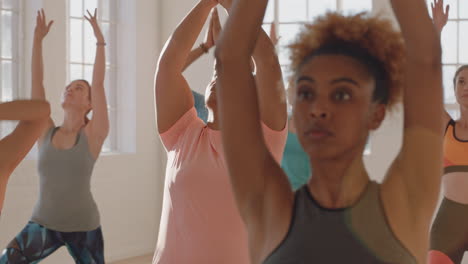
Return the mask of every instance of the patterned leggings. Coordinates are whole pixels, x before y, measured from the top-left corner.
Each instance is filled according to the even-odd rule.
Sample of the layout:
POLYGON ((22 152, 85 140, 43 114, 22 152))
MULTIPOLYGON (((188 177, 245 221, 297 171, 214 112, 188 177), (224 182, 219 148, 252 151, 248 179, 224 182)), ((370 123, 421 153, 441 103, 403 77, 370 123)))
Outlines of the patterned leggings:
POLYGON ((62 246, 66 246, 70 254, 74 259, 77 264, 100 264, 104 263, 104 253, 103 238, 101 228, 87 232, 60 232, 51 230, 33 222, 29 222, 26 226, 10 243, 2 253, 0 260, 0 264, 21 264, 38 263, 50 255, 62 246))
POLYGON ((462 261, 464 253, 468 250, 468 205, 458 203, 445 198, 444 198, 432 227, 431 234, 431 244, 428 261, 429 264, 460 264, 462 261))

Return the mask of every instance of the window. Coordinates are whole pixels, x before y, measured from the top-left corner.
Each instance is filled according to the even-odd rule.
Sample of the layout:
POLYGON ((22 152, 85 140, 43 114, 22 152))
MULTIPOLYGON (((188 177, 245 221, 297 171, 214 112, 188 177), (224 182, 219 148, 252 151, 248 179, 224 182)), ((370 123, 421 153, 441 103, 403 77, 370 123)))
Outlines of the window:
POLYGON ((289 58, 289 54, 286 46, 291 43, 300 30, 302 25, 313 21, 318 16, 323 14, 327 11, 338 11, 346 13, 355 13, 363 11, 372 11, 372 0, 272 0, 269 4, 265 17, 264 24, 264 28, 268 33, 272 23, 275 23, 279 36, 281 37, 278 44, 280 63, 283 69, 283 71, 287 76, 287 67, 290 63, 289 58))
POLYGON ((79 79, 83 79, 88 80, 91 84, 96 48, 96 41, 92 28, 84 17, 87 9, 93 14, 95 8, 98 8, 98 17, 99 23, 107 44, 106 49, 106 73, 105 86, 108 104, 109 117, 111 126, 110 133, 103 147, 103 152, 109 152, 117 150, 117 135, 118 131, 116 122, 118 113, 117 108, 117 63, 116 49, 117 39, 117 0, 69 0, 68 17, 68 81, 79 79))
MULTIPOLYGON (((449 21, 443 31, 441 40, 443 53, 442 59, 443 67, 443 75, 444 93, 446 108, 453 118, 459 118, 459 109, 454 92, 453 78, 457 69, 461 66, 468 63, 468 36, 468 2, 464 0, 445 0, 444 3, 450 5, 449 21)), ((427 0, 428 5, 430 10, 431 1, 427 0)))
MULTIPOLYGON (((20 1, 16 0, 4 0, 0 2, 0 83, 0 101, 4 102, 13 100, 18 97, 19 78, 19 74, 20 26, 19 14, 20 14, 20 1)), ((12 130, 15 124, 11 122, 2 122, 0 125, 0 136, 4 136, 12 130)))

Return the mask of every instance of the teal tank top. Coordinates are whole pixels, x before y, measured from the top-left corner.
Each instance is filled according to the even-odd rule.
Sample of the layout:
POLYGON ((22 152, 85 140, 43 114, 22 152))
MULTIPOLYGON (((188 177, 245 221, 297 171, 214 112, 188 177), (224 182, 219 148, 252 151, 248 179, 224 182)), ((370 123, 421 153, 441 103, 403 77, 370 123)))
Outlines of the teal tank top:
POLYGON ((287 175, 292 186, 293 190, 297 190, 302 186, 307 183, 311 175, 311 171, 309 159, 308 155, 304 151, 298 139, 297 135, 291 132, 288 132, 288 135, 281 166, 287 175))

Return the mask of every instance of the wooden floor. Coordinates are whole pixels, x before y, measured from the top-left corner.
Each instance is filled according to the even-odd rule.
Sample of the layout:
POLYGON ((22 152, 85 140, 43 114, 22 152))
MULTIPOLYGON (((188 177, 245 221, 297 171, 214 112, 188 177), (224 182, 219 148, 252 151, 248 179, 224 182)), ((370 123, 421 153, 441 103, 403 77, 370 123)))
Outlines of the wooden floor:
POLYGON ((108 264, 151 264, 153 256, 152 254, 148 255, 142 256, 119 261, 113 262, 108 264))

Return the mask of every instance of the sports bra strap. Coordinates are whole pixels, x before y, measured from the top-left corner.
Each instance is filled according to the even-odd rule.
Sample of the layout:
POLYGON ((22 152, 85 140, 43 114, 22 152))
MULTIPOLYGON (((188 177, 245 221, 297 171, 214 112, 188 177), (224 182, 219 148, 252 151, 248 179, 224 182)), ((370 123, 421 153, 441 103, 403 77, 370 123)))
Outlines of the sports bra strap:
POLYGON ((453 119, 450 119, 446 127, 444 135, 446 134, 449 127, 450 126, 451 126, 455 127, 456 123, 453 119))

